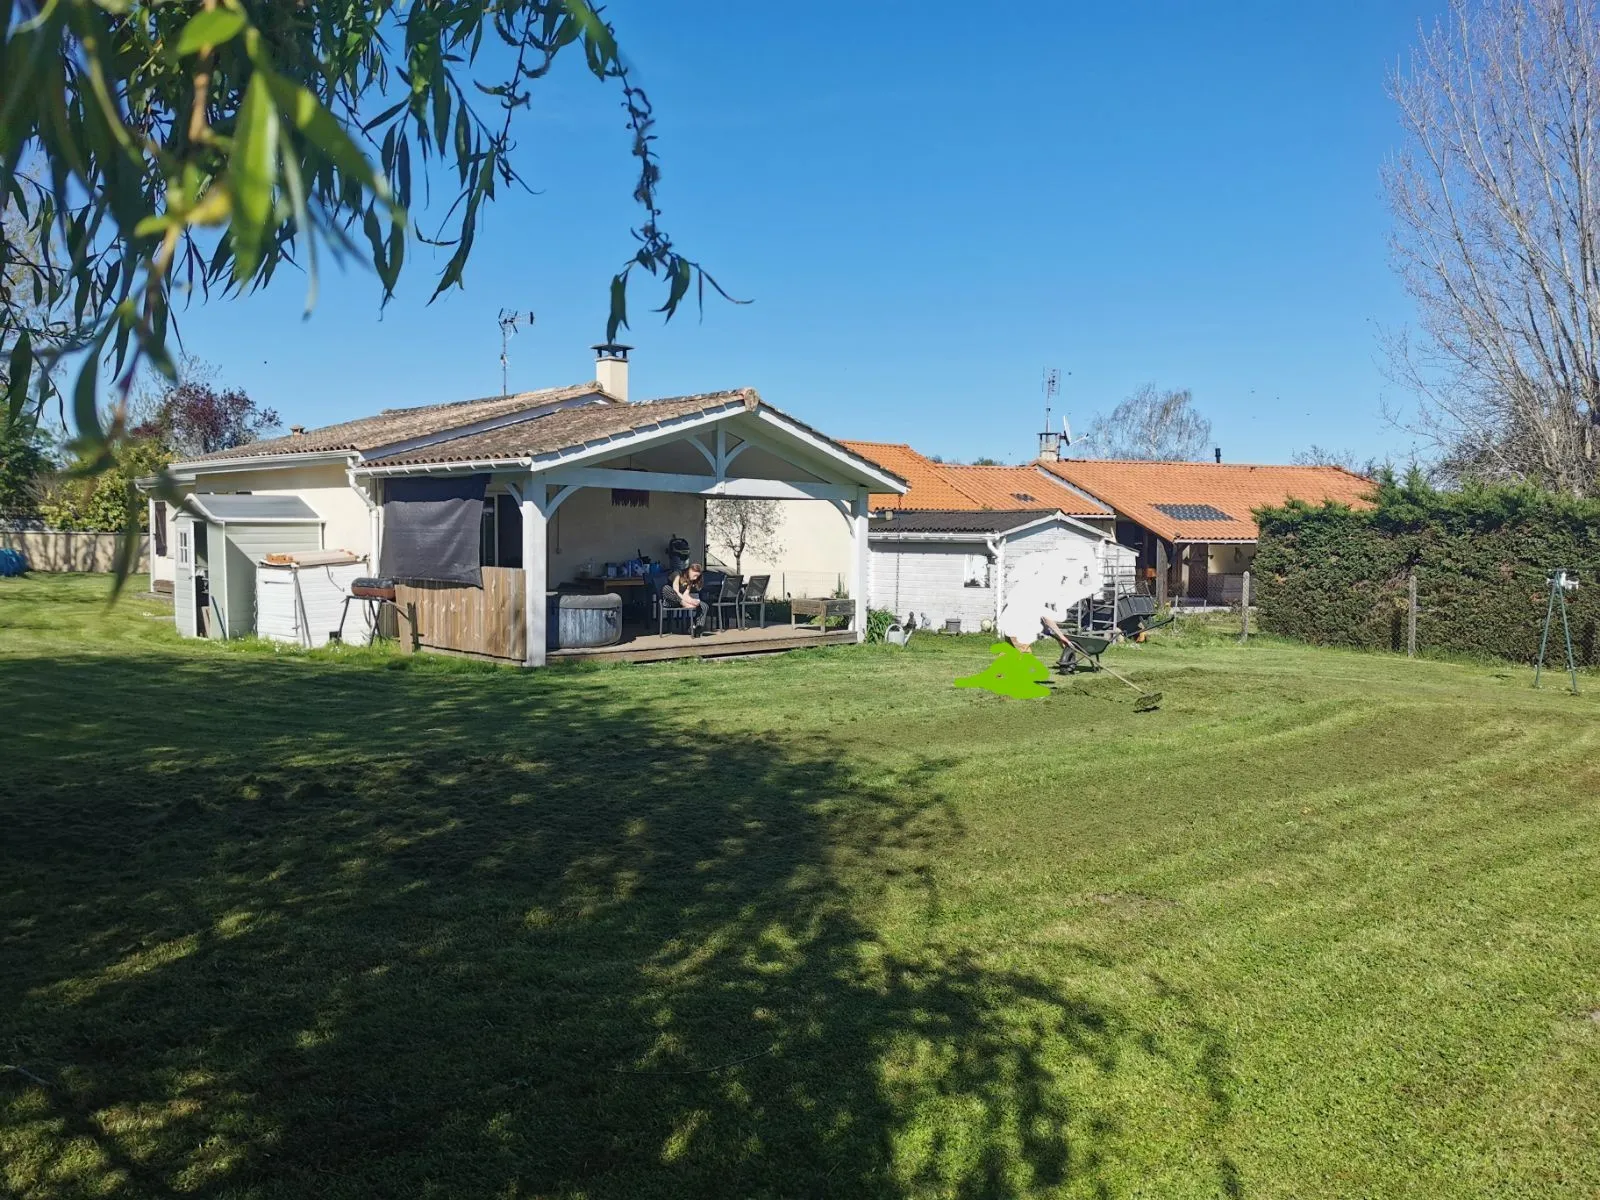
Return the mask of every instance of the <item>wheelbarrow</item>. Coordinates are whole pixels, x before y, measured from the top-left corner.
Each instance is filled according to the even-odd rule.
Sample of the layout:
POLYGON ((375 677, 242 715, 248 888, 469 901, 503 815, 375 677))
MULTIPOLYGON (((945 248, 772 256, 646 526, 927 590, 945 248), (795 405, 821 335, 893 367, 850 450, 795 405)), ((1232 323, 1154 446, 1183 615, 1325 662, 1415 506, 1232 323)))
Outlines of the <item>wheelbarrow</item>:
POLYGON ((1140 698, 1134 706, 1136 712, 1151 711, 1159 706, 1163 694, 1148 692, 1100 661, 1100 656, 1112 643, 1112 637, 1081 632, 1063 633, 1068 643, 1056 665, 1058 671, 1071 674, 1080 668, 1080 659, 1087 670, 1096 671, 1103 670, 1139 694, 1140 698))
POLYGON ((1145 634, 1172 622, 1174 618, 1170 615, 1159 620, 1155 619, 1156 605, 1155 598, 1144 594, 1124 594, 1117 597, 1114 625, 1123 636, 1134 641, 1142 641, 1145 634))

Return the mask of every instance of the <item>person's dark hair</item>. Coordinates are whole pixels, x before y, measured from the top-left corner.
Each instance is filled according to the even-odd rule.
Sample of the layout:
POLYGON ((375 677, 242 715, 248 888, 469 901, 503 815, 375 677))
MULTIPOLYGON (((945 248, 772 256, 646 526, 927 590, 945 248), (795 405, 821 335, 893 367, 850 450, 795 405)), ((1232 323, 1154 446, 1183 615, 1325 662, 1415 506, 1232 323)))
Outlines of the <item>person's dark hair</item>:
POLYGON ((696 581, 691 576, 697 575, 703 578, 704 568, 700 562, 690 562, 675 574, 671 580, 673 589, 681 595, 687 590, 689 584, 696 581))

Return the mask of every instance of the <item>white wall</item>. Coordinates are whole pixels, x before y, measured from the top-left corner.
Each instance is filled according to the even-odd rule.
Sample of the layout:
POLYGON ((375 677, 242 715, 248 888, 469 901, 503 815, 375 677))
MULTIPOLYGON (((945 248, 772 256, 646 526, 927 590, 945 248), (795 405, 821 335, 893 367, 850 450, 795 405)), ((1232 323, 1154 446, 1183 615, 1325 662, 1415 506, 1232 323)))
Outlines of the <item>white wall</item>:
MULTIPOLYGON (((744 575, 770 574, 769 596, 828 597, 843 583, 848 588, 851 570, 852 543, 850 522, 837 506, 827 501, 815 500, 776 500, 780 512, 772 551, 765 553, 746 552, 741 570, 744 575)), ((710 546, 707 553, 732 568, 732 554, 724 547, 710 546)))
MULTIPOLYGON (((228 494, 291 494, 301 497, 324 522, 324 539, 326 548, 347 550, 364 557, 372 558, 371 524, 363 493, 349 485, 342 462, 245 471, 198 473, 194 484, 186 487, 185 492, 228 494)), ((172 533, 176 507, 168 504, 169 535, 166 556, 156 557, 152 538, 150 569, 151 580, 174 579, 173 558, 175 548, 172 533)))
POLYGON ((604 574, 605 563, 627 561, 642 552, 657 561, 665 561, 667 541, 676 534, 690 541, 692 558, 705 560, 704 524, 706 503, 701 497, 682 493, 651 492, 648 507, 613 506, 608 488, 581 488, 562 503, 550 521, 547 536, 550 586, 577 578, 580 567, 591 560, 596 574, 604 574))
POLYGON ((1208 574, 1213 575, 1241 575, 1250 568, 1258 548, 1256 544, 1231 544, 1213 543, 1208 545, 1208 574))
MULTIPOLYGON (((902 622, 914 614, 916 622, 940 629, 952 618, 960 620, 962 632, 980 632, 985 621, 992 625, 996 616, 994 586, 966 587, 969 559, 988 559, 987 550, 982 542, 891 542, 882 540, 871 543, 871 585, 869 591, 870 607, 889 610, 902 622)), ((992 582, 992 566, 987 575, 992 582)))

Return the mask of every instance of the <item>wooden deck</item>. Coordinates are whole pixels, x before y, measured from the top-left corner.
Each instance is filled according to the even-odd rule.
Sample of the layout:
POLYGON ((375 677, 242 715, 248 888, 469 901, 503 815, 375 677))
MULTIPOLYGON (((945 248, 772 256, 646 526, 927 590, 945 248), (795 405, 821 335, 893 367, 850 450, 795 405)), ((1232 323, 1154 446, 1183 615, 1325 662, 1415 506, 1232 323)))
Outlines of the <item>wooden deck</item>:
POLYGON ((657 634, 653 632, 625 632, 623 641, 617 645, 590 649, 559 649, 548 652, 548 662, 577 661, 647 662, 689 658, 714 658, 770 653, 834 644, 854 643, 857 635, 851 629, 831 631, 803 626, 793 627, 785 623, 766 627, 716 631, 697 639, 685 634, 657 634))

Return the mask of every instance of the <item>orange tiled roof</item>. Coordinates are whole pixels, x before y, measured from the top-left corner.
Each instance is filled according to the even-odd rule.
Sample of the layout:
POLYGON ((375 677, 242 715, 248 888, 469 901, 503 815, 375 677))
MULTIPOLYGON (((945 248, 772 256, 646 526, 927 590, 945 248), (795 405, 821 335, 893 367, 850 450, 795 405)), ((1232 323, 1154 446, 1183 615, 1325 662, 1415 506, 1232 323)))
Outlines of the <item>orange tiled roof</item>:
POLYGON ((904 496, 873 493, 869 499, 872 510, 933 511, 1022 511, 1056 508, 1070 516, 1110 516, 1110 509, 1056 481, 1032 466, 971 466, 937 463, 905 444, 856 441, 842 441, 846 448, 907 480, 910 488, 904 496))
POLYGON ((1167 541, 1255 540, 1259 534, 1252 510, 1296 498, 1313 504, 1333 500, 1356 507, 1368 507, 1373 482, 1341 468, 1328 466, 1286 466, 1150 461, 1070 459, 1038 465, 1111 506, 1122 516, 1139 523, 1167 541), (1225 515, 1226 519, 1197 519, 1192 507, 1205 505, 1225 515), (1161 506, 1185 506, 1175 513, 1162 511, 1161 506))
POLYGON ((977 466, 942 464, 937 466, 945 479, 971 498, 982 510, 1021 511, 1045 508, 1056 509, 1070 516, 1108 517, 1109 508, 1050 477, 1033 466, 977 466))
POLYGON ((903 496, 873 493, 868 500, 873 510, 894 509, 969 510, 978 507, 972 499, 943 476, 941 466, 904 444, 844 440, 840 443, 851 451, 906 480, 910 490, 903 496))

